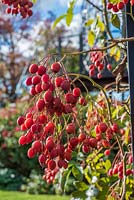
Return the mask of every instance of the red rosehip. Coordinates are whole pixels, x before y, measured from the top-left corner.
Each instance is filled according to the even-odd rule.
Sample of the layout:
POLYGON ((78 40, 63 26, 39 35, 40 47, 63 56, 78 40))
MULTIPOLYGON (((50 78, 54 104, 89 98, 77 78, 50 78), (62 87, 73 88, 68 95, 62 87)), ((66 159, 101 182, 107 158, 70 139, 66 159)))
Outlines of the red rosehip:
POLYGON ((42 147, 42 144, 40 140, 37 140, 32 143, 32 148, 33 148, 35 152, 40 152, 42 147))
POLYGON ((32 118, 27 118, 29 119, 26 119, 24 123, 26 128, 29 129, 33 124, 34 123, 32 118))
POLYGON ((36 64, 31 64, 29 68, 29 72, 32 74, 36 73, 38 70, 38 65, 36 64))
POLYGON ((126 175, 129 176, 129 175, 133 174, 131 169, 127 169, 126 171, 126 175))
POLYGON ((69 103, 73 104, 75 102, 75 98, 71 92, 69 92, 65 94, 65 99, 67 103, 69 103))
POLYGON ((64 152, 64 158, 68 161, 70 161, 72 157, 71 154, 71 152, 67 150, 64 152))
POLYGON ((116 165, 115 167, 114 165, 113 174, 117 174, 118 172, 118 166, 116 165))
POLYGON ((113 12, 118 12, 120 10, 117 8, 117 4, 114 4, 112 8, 113 12))
POLYGON ((44 109, 45 105, 45 103, 43 99, 39 99, 36 103, 36 108, 40 111, 44 109))
POLYGON ((84 133, 80 133, 78 137, 78 139, 80 143, 84 141, 86 138, 86 134, 84 133))
POLYGON ((30 90, 30 94, 33 95, 33 96, 37 94, 37 92, 35 90, 35 86, 32 86, 30 90))
POLYGON ((113 169, 109 169, 108 174, 110 176, 114 175, 113 174, 113 169))
POLYGON ((47 116, 45 115, 40 115, 39 118, 39 123, 44 124, 47 122, 47 116))
POLYGON ((25 81, 27 86, 33 85, 32 84, 32 77, 27 77, 26 81, 25 81))
POLYGON ((30 8, 27 12, 27 13, 29 17, 33 15, 33 12, 30 8))
POLYGON ((50 154, 50 158, 53 159, 57 157, 58 155, 58 150, 54 148, 54 149, 51 150, 50 154))
POLYGON ((96 125, 95 128, 95 132, 97 135, 101 133, 99 127, 99 125, 96 125))
POLYGON ((56 162, 53 160, 49 160, 48 163, 48 167, 50 170, 54 170, 56 167, 56 162))
POLYGON ((53 122, 49 121, 44 128, 45 133, 47 134, 50 133, 48 134, 53 134, 55 128, 55 124, 53 122))
POLYGON ((111 128, 112 128, 112 131, 116 133, 120 132, 119 131, 119 129, 118 124, 114 123, 111 128))
POLYGON ((99 124, 99 128, 98 126, 100 132, 102 133, 106 132, 107 128, 108 128, 106 123, 103 123, 103 122, 99 124))
POLYGON ((30 129, 32 133, 36 133, 38 131, 38 127, 37 124, 33 124, 30 129))
POLYGON ((51 139, 49 140, 47 140, 46 143, 46 148, 49 152, 50 151, 54 148, 55 145, 53 140, 51 139))
POLYGON ((43 74, 43 75, 41 79, 42 82, 48 83, 50 79, 48 74, 43 74))
POLYGON ((11 13, 11 8, 8 7, 6 10, 6 13, 9 14, 11 13))
POLYGON ((25 117, 21 116, 19 116, 17 120, 17 123, 19 126, 23 124, 25 120, 25 117))
POLYGON ((89 140, 89 144, 92 148, 96 148, 97 146, 97 142, 96 138, 90 138, 89 140))
POLYGON ((76 128, 74 123, 69 123, 71 124, 68 124, 66 128, 66 132, 69 134, 75 133, 76 129, 76 128))
POLYGON ((85 153, 89 153, 90 151, 90 147, 86 145, 82 145, 82 152, 85 153))
POLYGON ((58 62, 56 62, 51 65, 51 70, 55 73, 59 72, 61 67, 60 63, 58 62))
POLYGON ((102 73, 98 73, 97 76, 98 79, 101 79, 102 77, 102 73))
POLYGON ((35 90, 37 94, 38 93, 42 92, 42 88, 41 85, 42 87, 41 83, 39 83, 35 86, 35 90))
POLYGON ((109 10, 112 9, 113 5, 112 3, 108 3, 107 6, 108 11, 109 10))
POLYGON ((56 77, 55 80, 55 85, 56 87, 60 87, 62 82, 63 82, 63 78, 61 77, 56 77))
POLYGON ((41 87, 43 91, 47 91, 50 87, 50 83, 43 83, 42 82, 41 87))
POLYGON ((21 127, 21 131, 23 131, 27 130, 27 129, 24 123, 23 125, 22 123, 21 127))
POLYGON ((128 164, 131 164, 133 162, 133 158, 131 154, 128 159, 128 164))
POLYGON ((73 91, 73 96, 75 97, 79 97, 81 93, 81 92, 80 88, 74 88, 73 91))
POLYGON ((123 0, 124 4, 128 4, 129 0, 123 0))
POLYGON ((95 61, 95 65, 97 68, 100 64, 100 61, 98 60, 95 61))
POLYGON ((46 73, 46 67, 45 67, 41 65, 37 67, 39 68, 38 69, 37 74, 41 76, 46 73))
POLYGON ((125 4, 123 2, 119 2, 117 5, 117 7, 120 11, 121 10, 124 8, 125 4))
POLYGON ((110 64, 109 65, 108 63, 107 68, 110 72, 112 69, 112 65, 110 64))
POLYGON ((44 101, 47 103, 51 103, 53 99, 53 95, 52 91, 49 90, 45 92, 44 97, 44 101))
POLYGON ((91 76, 91 77, 95 75, 95 69, 91 69, 90 71, 89 69, 89 76, 91 76))
POLYGON ((106 140, 102 140, 102 144, 104 148, 110 147, 110 143, 106 140))
POLYGON ((72 147, 76 147, 78 144, 78 138, 76 137, 74 137, 70 139, 70 144, 72 147))
POLYGON ((65 104, 64 107, 64 113, 67 114, 72 112, 72 105, 70 104, 65 104))
POLYGON ((85 98, 83 97, 82 96, 79 100, 79 104, 83 106, 86 106, 87 104, 87 102, 85 98))
POLYGON ((70 90, 70 84, 69 80, 65 80, 63 81, 62 81, 61 85, 60 85, 63 90, 68 91, 70 90))
POLYGON ((26 135, 27 143, 28 144, 32 142, 34 136, 32 132, 30 131, 28 131, 26 135))
POLYGON ((89 70, 95 70, 95 68, 94 64, 92 64, 89 66, 89 70))
POLYGON ((31 118, 33 118, 33 114, 30 112, 29 111, 26 115, 26 119, 31 118))
POLYGON ((101 71, 104 69, 104 64, 102 63, 100 63, 99 67, 98 65, 98 70, 101 71))
POLYGON ((32 80, 32 84, 36 85, 41 82, 41 77, 38 75, 34 75, 36 76, 33 76, 32 80))
POLYGON ((26 135, 22 135, 19 139, 18 143, 21 145, 25 145, 27 142, 27 140, 26 135))
POLYGON ((47 158, 46 157, 44 154, 41 154, 38 158, 38 160, 41 166, 44 165, 47 158))
POLYGON ((110 150, 105 150, 104 154, 105 156, 109 156, 110 154, 110 150))
POLYGON ((68 163, 64 160, 63 159, 63 164, 62 164, 64 169, 66 169, 68 167, 68 163))
POLYGON ((27 152, 27 156, 30 158, 33 158, 36 154, 36 153, 33 148, 29 148, 27 152))

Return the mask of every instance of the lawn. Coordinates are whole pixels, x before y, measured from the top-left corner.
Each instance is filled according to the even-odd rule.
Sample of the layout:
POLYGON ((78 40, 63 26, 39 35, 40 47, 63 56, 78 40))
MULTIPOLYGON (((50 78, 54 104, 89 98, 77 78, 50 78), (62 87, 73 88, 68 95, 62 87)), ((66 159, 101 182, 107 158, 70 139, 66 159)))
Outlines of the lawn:
POLYGON ((0 191, 0 199, 3 200, 70 200, 70 197, 66 196, 49 195, 32 195, 20 192, 12 192, 4 191, 0 191))

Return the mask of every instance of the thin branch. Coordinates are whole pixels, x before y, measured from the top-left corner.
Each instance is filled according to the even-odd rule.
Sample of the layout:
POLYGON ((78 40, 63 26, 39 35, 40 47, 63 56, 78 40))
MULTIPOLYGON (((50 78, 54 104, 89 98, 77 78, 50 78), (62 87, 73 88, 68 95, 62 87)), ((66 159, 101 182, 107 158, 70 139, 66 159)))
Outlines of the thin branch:
POLYGON ((112 35, 110 30, 108 17, 107 6, 107 2, 108 1, 104 0, 104 15, 106 26, 105 26, 107 30, 107 32, 109 36, 112 40, 114 39, 112 35))
MULTIPOLYGON (((53 53, 47 56, 49 57, 54 56, 55 54, 55 56, 59 55, 63 55, 70 56, 70 55, 74 56, 82 54, 86 54, 90 52, 101 51, 105 51, 109 49, 110 49, 120 43, 133 41, 134 43, 134 37, 129 37, 131 38, 127 38, 115 39, 112 41, 114 42, 109 45, 105 47, 99 48, 90 49, 85 51, 70 52, 55 53, 53 53)), ((42 61, 44 59, 43 57, 42 61)))
POLYGON ((86 1, 99 11, 102 12, 103 10, 93 3, 89 0, 86 0, 86 1))

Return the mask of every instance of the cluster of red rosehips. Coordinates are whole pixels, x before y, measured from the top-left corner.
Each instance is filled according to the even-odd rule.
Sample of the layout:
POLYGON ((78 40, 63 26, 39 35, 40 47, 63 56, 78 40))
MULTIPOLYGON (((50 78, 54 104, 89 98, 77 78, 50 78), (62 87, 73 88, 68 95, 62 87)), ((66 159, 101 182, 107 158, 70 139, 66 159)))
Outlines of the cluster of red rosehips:
MULTIPOLYGON (((129 0, 121 0, 121 1, 115 4, 111 3, 109 3, 107 4, 107 8, 108 10, 112 10, 113 12, 117 12, 121 10, 125 7, 125 5, 129 3, 129 0)), ((134 0, 130 0, 130 3, 133 7, 134 3, 134 0)))
POLYGON ((7 7, 6 12, 8 14, 16 15, 20 13, 20 15, 24 18, 32 16, 33 13, 31 9, 33 7, 33 3, 29 0, 2 0, 2 3, 8 5, 8 9, 7 7))
MULTIPOLYGON (((20 116, 17 121, 18 124, 25 133, 19 138, 19 144, 22 145, 32 143, 32 146, 28 150, 27 154, 30 159, 37 155, 40 165, 45 169, 43 178, 47 180, 47 182, 52 182, 60 168, 67 168, 68 163, 71 159, 72 155, 72 151, 76 149, 78 145, 82 145, 83 152, 87 152, 87 148, 86 143, 87 136, 80 131, 78 135, 76 130, 80 127, 77 122, 77 106, 78 104, 81 108, 87 104, 86 99, 82 96, 80 88, 74 87, 71 81, 68 76, 61 76, 62 66, 60 62, 56 62, 51 65, 46 66, 42 65, 33 64, 29 67, 29 71, 31 74, 26 80, 26 85, 31 87, 30 94, 34 96, 35 100, 34 104, 30 111, 24 116, 20 116)), ((95 147, 93 140, 97 140, 94 138, 90 138, 90 142, 87 146, 95 147)))
MULTIPOLYGON (((119 162, 115 164, 114 165, 110 170, 109 168, 108 175, 111 176, 118 175, 119 180, 120 179, 123 179, 123 162, 119 162)), ((128 159, 127 160, 127 164, 126 169, 127 167, 125 174, 127 175, 125 176, 133 175, 134 174, 134 170, 130 168, 130 166, 132 163, 132 155, 129 155, 128 159)))
MULTIPOLYGON (((98 79, 102 78, 102 73, 104 69, 105 65, 104 64, 104 56, 103 52, 99 51, 95 51, 97 52, 92 52, 88 55, 90 55, 90 59, 92 63, 89 67, 89 74, 91 77, 95 75, 96 73, 97 70, 97 77, 98 79)), ((109 64, 107 64, 107 68, 110 72, 112 68, 113 67, 109 64)))

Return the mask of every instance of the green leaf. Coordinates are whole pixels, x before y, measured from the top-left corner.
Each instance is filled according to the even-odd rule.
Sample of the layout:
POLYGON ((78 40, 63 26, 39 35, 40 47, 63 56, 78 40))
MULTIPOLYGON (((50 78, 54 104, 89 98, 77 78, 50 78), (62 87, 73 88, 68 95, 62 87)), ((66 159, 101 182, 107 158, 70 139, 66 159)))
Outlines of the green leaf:
POLYGON ((90 26, 94 21, 94 19, 89 19, 86 23, 85 21, 85 26, 90 26))
POLYGON ((85 191, 89 189, 89 187, 85 182, 81 182, 77 181, 76 180, 75 185, 79 191, 85 191))
POLYGON ((70 168, 69 170, 66 170, 63 175, 62 178, 61 183, 61 187, 64 192, 64 189, 67 182, 71 172, 70 168))
POLYGON ((71 24, 73 17, 73 11, 75 4, 76 0, 72 0, 69 4, 69 5, 66 15, 66 24, 69 26, 71 24))
POLYGON ((84 170, 84 175, 86 179, 88 182, 89 183, 91 183, 92 180, 89 173, 89 168, 87 166, 84 170))
POLYGON ((38 1, 36 0, 32 0, 33 3, 36 3, 38 1))
POLYGON ((69 26, 71 24, 73 17, 73 13, 67 13, 66 18, 66 24, 69 26))
POLYGON ((109 54, 112 58, 112 55, 117 62, 119 61, 121 56, 121 52, 119 48, 115 46, 116 47, 112 47, 110 50, 110 54, 109 54))
POLYGON ((106 170, 108 171, 111 167, 111 161, 110 160, 106 160, 105 165, 106 170))
POLYGON ((89 30, 88 33, 88 45, 89 43, 90 47, 94 47, 93 46, 95 42, 95 35, 93 31, 89 30))
POLYGON ((108 1, 112 3, 115 4, 116 4, 120 2, 120 0, 112 0, 108 1))
POLYGON ((59 22, 66 17, 66 14, 64 14, 62 15, 55 20, 52 26, 52 29, 54 29, 59 22))
POLYGON ((120 20, 117 14, 112 14, 111 21, 113 26, 114 26, 119 29, 120 29, 120 20))
POLYGON ((83 179, 83 175, 79 168, 75 166, 73 166, 72 169, 72 173, 73 175, 76 179, 81 181, 83 179))
POLYGON ((72 193, 72 195, 74 198, 78 198, 82 200, 85 200, 87 197, 88 196, 84 193, 86 192, 76 191, 72 193))
POLYGON ((106 31, 105 30, 105 26, 103 22, 99 19, 97 25, 97 26, 100 30, 102 32, 106 31))

